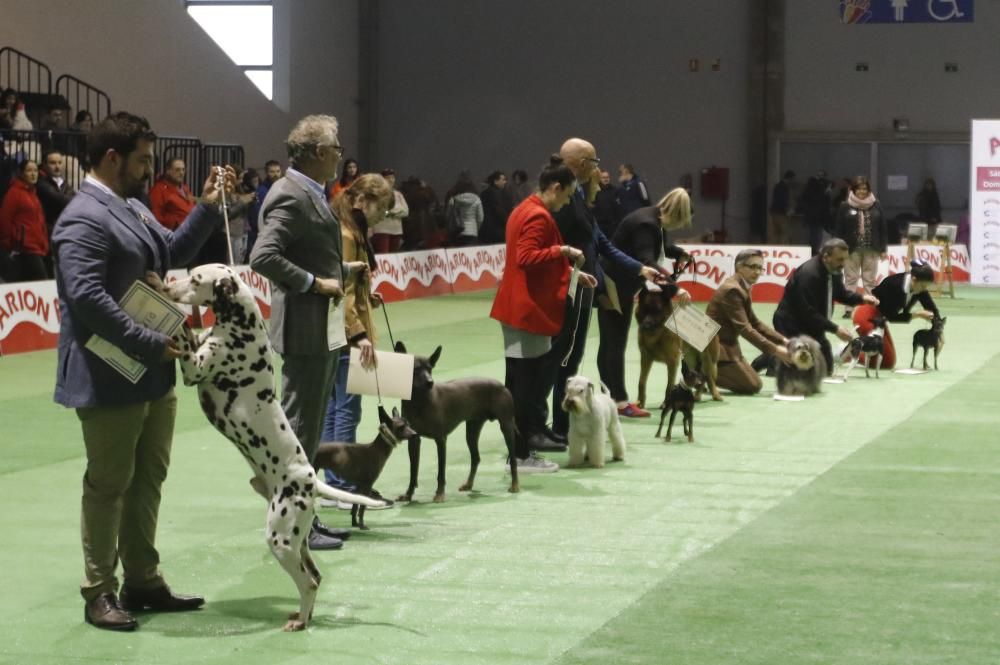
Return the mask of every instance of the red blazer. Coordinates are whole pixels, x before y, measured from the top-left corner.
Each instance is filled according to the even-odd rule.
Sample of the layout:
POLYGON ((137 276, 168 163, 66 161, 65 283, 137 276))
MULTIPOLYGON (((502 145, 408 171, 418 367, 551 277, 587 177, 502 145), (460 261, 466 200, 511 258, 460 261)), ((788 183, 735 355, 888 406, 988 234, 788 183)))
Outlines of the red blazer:
POLYGON ((156 218, 163 226, 171 230, 176 230, 184 221, 197 204, 188 186, 184 183, 179 187, 169 182, 163 177, 154 184, 149 194, 150 208, 156 218))
POLYGON ((49 254, 49 237, 42 206, 34 187, 19 178, 14 178, 0 208, 0 246, 10 251, 17 251, 32 255, 45 256, 49 254))
POLYGON ((491 312, 491 317, 514 328, 541 335, 556 336, 562 328, 569 280, 569 262, 560 252, 563 241, 555 220, 537 195, 532 195, 520 203, 511 214, 506 224, 506 260, 503 274, 491 312))

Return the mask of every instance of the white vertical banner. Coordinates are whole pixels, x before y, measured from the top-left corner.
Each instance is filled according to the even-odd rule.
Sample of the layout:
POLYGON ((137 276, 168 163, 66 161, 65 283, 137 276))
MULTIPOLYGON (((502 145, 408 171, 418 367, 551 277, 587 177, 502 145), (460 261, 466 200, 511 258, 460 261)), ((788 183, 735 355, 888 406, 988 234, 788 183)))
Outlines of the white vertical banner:
POLYGON ((1000 286, 1000 120, 973 119, 971 133, 971 161, 969 209, 970 223, 969 253, 971 261, 970 282, 977 285, 1000 286))

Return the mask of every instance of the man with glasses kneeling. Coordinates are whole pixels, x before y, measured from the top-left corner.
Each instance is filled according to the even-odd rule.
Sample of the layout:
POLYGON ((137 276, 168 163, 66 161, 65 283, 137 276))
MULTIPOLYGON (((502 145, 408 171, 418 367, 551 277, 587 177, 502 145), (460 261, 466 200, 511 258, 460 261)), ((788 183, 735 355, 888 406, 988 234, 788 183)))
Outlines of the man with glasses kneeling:
POLYGON ((707 308, 707 315, 721 326, 719 336, 721 349, 718 365, 717 385, 734 393, 751 395, 760 392, 763 382, 742 354, 739 341, 741 336, 768 356, 775 356, 782 361, 791 362, 786 346, 787 339, 759 320, 753 311, 750 294, 751 287, 757 282, 763 269, 763 255, 760 250, 746 249, 737 254, 735 261, 735 274, 724 280, 713 296, 707 308))

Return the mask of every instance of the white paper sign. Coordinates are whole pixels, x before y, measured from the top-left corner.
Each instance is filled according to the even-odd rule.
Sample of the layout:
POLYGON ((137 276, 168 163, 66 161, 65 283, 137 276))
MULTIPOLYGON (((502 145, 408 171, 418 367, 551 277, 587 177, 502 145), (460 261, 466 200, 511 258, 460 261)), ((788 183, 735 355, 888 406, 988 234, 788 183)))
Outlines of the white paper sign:
POLYGON ((691 346, 701 353, 718 332, 721 327, 716 322, 692 305, 675 307, 672 316, 665 322, 665 327, 675 333, 691 346))
MULTIPOLYGON (((185 319, 184 313, 172 302, 143 282, 137 280, 127 291, 119 304, 123 311, 140 325, 171 337, 181 327, 185 319)), ((131 382, 136 384, 146 372, 146 366, 110 342, 94 334, 86 344, 86 348, 100 357, 131 382)))
POLYGON ((334 299, 329 299, 327 331, 328 348, 332 351, 343 347, 347 345, 346 335, 345 312, 344 304, 342 299, 337 305, 334 299))
POLYGON ((908 175, 888 175, 887 180, 887 189, 891 191, 904 191, 908 189, 908 175))
POLYGON ((578 266, 574 264, 570 278, 568 290, 568 295, 571 302, 575 300, 580 271, 578 266))
POLYGON ((413 355, 379 351, 375 351, 377 368, 371 369, 362 368, 360 360, 360 350, 353 346, 350 350, 350 362, 347 381, 347 393, 359 395, 380 395, 384 398, 390 397, 408 400, 412 398, 412 388, 414 361, 413 355))
POLYGON ((1000 120, 984 119, 972 119, 969 209, 970 231, 968 247, 971 261, 971 284, 1000 287, 1000 139, 1000 120))

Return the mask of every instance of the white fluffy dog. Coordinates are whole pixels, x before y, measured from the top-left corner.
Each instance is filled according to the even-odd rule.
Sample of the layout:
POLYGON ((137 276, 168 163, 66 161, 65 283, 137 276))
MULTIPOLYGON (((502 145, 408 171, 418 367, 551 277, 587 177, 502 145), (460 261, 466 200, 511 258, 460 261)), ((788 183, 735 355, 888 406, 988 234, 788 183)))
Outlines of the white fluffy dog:
POLYGON ((568 446, 569 452, 568 466, 581 466, 585 458, 594 467, 600 468, 604 466, 604 447, 606 438, 610 437, 614 461, 624 460, 626 443, 622 433, 616 404, 611 398, 607 388, 601 383, 601 392, 596 392, 594 384, 586 377, 578 375, 567 379, 565 395, 561 408, 569 414, 568 446))

